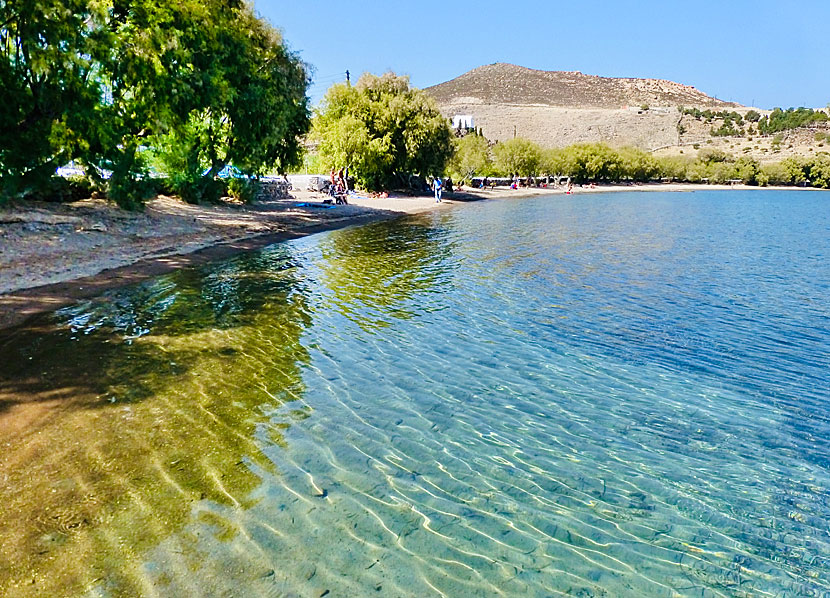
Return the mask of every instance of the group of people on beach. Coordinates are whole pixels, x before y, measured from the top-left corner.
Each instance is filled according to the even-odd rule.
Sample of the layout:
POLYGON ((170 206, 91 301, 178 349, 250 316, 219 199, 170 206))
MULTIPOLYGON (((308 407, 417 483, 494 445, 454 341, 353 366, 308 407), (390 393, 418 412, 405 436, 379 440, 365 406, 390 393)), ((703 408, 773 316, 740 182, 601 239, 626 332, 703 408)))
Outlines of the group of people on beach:
POLYGON ((329 193, 336 204, 348 204, 347 195, 349 191, 348 184, 348 166, 344 169, 342 168, 338 170, 333 167, 330 174, 330 180, 329 193))

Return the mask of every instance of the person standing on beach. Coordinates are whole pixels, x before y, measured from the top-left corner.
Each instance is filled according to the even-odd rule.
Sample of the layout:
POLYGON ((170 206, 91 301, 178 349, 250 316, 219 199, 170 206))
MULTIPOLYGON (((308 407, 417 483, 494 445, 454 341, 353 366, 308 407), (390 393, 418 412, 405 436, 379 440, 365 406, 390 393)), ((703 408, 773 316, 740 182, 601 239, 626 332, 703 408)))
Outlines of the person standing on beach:
POLYGON ((442 193, 442 183, 440 178, 436 177, 433 181, 433 186, 436 202, 440 202, 442 201, 441 197, 442 193))

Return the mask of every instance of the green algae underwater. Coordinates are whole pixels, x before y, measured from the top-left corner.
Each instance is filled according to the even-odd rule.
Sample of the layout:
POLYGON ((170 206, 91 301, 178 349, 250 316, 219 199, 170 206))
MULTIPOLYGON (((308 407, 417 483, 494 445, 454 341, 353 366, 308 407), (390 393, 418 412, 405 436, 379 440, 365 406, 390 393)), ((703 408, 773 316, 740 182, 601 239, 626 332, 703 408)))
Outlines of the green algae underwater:
MULTIPOLYGON (((119 315, 106 323, 80 322, 65 314, 66 325, 53 329, 48 316, 4 335, 0 352, 8 357, 0 366, 0 406, 13 417, 16 400, 49 402, 48 413, 4 443, 0 465, 2 473, 0 531, 0 594, 5 596, 82 595, 86 588, 103 580, 109 596, 141 596, 153 593, 136 567, 144 552, 184 526, 194 516, 193 505, 201 500, 244 508, 259 480, 251 465, 276 473, 274 465, 263 456, 255 436, 258 430, 269 443, 282 443, 282 429, 308 413, 289 406, 303 390, 300 369, 308 356, 298 339, 309 318, 289 264, 275 270, 256 270, 254 258, 241 279, 232 272, 185 271, 145 286, 125 300, 112 298, 119 315), (287 410, 275 419, 272 413, 288 405, 287 410), (269 321, 265 337, 259 324, 269 321)), ((218 535, 235 533, 221 518, 206 511, 200 516, 214 525, 218 535)), ((189 557, 196 572, 200 556, 195 550, 189 557)))
MULTIPOLYGON (((204 556, 196 547, 197 539, 182 530, 193 519, 207 525, 219 540, 230 540, 238 530, 204 503, 246 510, 263 475, 280 475, 275 464, 262 453, 262 446, 283 444, 283 430, 310 415, 310 407, 295 403, 304 393, 302 369, 310 359, 300 338, 313 317, 296 262, 284 244, 222 263, 186 270, 35 319, 0 334, 0 415, 3 419, 0 465, 0 596, 81 596, 95 587, 101 595, 123 597, 155 595, 165 587, 167 572, 152 580, 141 567, 145 553, 175 533, 190 570, 181 575, 197 575, 204 556)), ((419 223, 378 252, 378 241, 388 235, 384 225, 333 232, 324 248, 323 278, 337 296, 337 307, 358 321, 350 305, 367 299, 388 310, 431 283, 417 274, 419 263, 428 263, 431 244, 419 223), (361 272, 373 272, 367 282, 361 272)), ((384 327, 384 319, 366 318, 360 325, 384 327)), ((256 578, 264 574, 257 568, 245 574, 256 578)))

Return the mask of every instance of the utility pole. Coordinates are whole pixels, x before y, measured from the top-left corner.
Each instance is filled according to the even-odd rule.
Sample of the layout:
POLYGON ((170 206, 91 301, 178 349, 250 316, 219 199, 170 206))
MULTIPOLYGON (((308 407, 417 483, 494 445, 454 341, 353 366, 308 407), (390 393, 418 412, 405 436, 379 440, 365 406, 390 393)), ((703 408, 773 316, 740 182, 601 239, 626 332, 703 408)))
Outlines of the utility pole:
POLYGON ((350 85, 350 71, 348 70, 345 71, 347 85, 351 86, 350 85))

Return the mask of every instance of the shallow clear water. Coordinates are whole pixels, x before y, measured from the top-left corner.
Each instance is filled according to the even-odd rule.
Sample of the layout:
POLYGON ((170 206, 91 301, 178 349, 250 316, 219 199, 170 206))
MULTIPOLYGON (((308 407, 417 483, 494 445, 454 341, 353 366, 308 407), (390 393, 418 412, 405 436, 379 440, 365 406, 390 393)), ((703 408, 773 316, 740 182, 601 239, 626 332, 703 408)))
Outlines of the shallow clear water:
POLYGON ((184 271, 63 310, 0 336, 0 414, 33 413, 31 427, 6 429, 0 466, 0 588, 6 595, 163 596, 428 596, 830 596, 830 195, 816 192, 698 192, 685 194, 627 193, 480 203, 438 213, 317 235, 197 270, 184 271))

